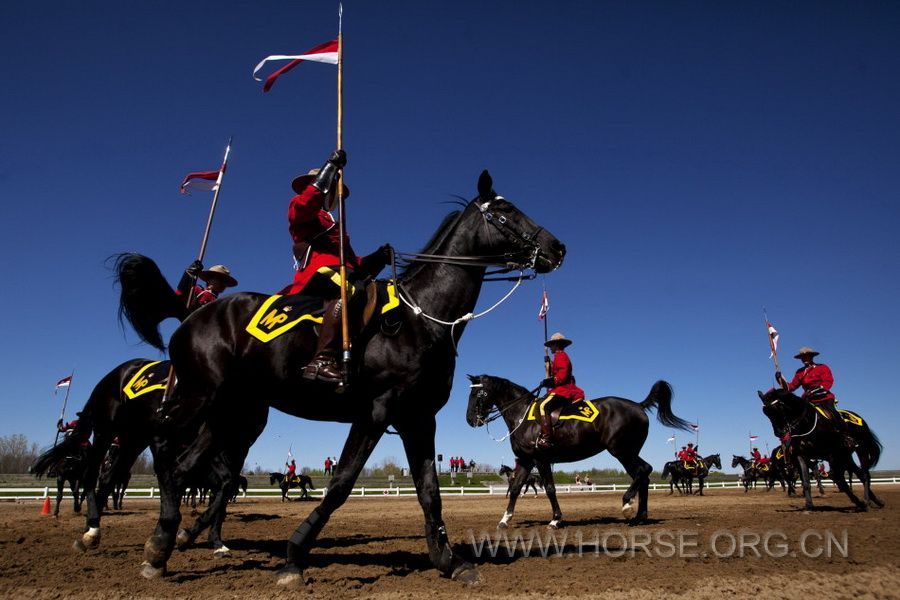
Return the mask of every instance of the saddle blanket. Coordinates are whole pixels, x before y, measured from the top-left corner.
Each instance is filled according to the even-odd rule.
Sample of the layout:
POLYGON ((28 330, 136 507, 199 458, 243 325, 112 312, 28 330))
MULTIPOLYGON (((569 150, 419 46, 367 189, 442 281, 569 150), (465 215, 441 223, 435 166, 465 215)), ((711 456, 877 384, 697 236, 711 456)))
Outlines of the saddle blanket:
MULTIPOLYGON (((324 306, 325 301, 320 297, 301 294, 285 295, 276 294, 269 297, 254 314, 245 330, 259 341, 267 343, 305 322, 311 324, 321 324, 323 320, 324 306)), ((396 308, 399 304, 394 283, 386 281, 376 281, 376 308, 380 307, 380 314, 384 314, 396 308)))
POLYGON ((123 392, 129 400, 143 395, 158 390, 164 390, 167 386, 170 365, 169 361, 155 361, 147 364, 137 371, 123 388, 123 392))
MULTIPOLYGON (((864 422, 861 416, 854 412, 842 409, 838 409, 838 412, 845 423, 859 427, 863 426, 864 422)), ((828 413, 818 406, 813 405, 817 412, 818 411, 821 416, 827 419, 831 418, 828 413)))
MULTIPOLYGON (((559 411, 558 421, 573 420, 591 423, 600 415, 599 411, 591 400, 583 400, 578 402, 564 404, 559 411)), ((532 421, 536 421, 539 414, 539 405, 540 399, 536 399, 531 405, 527 414, 527 420, 532 421)))

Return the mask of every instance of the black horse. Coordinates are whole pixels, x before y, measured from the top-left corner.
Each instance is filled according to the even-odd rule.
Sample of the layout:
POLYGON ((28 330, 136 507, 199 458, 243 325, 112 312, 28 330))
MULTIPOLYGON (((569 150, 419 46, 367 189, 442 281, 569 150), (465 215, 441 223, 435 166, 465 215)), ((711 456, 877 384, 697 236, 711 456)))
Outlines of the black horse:
MULTIPOLYGON (((168 414, 173 430, 199 422, 198 434, 184 453, 170 444, 165 462, 160 463, 161 505, 157 529, 145 546, 144 577, 162 576, 173 547, 174 535, 181 517, 177 499, 184 480, 211 454, 222 451, 244 455, 266 423, 269 407, 303 418, 352 424, 327 495, 292 535, 287 546, 287 564, 276 577, 281 584, 299 584, 309 552, 332 513, 345 502, 363 466, 390 424, 402 439, 425 518, 426 541, 431 562, 442 574, 469 583, 480 578, 475 567, 452 552, 441 515, 442 508, 434 460, 435 414, 448 401, 455 364, 457 344, 475 308, 488 267, 545 273, 560 267, 566 249, 557 239, 492 190, 491 176, 485 171, 478 180, 478 197, 447 218, 422 253, 416 256, 397 281, 396 294, 402 304, 386 316, 377 315, 353 343, 352 384, 347 390, 301 378, 301 369, 312 357, 317 341, 308 329, 296 330, 263 343, 246 333, 247 323, 269 297, 263 294, 236 293, 202 307, 188 317, 171 337, 170 355, 180 379, 168 414)), ((134 255, 120 264, 124 313, 143 340, 159 341, 158 322, 171 315, 164 308, 173 304, 168 283, 129 276, 153 261, 134 255)))
MULTIPOLYGON (((102 464, 99 476, 100 486, 104 485, 103 481, 110 481, 112 485, 111 496, 113 510, 122 510, 123 506, 123 501, 131 476, 131 472, 130 468, 126 471, 118 467, 117 463, 120 459, 120 447, 117 443, 110 446, 110 447, 102 464)), ((109 510, 108 501, 104 505, 104 510, 109 510)))
MULTIPOLYGON (((538 495, 537 487, 540 486, 542 490, 544 486, 543 480, 540 475, 529 472, 528 476, 525 480, 520 493, 526 494, 529 487, 533 489, 535 497, 538 495)), ((497 473, 501 476, 506 476, 508 485, 506 497, 511 493, 516 474, 514 469, 506 465, 502 465, 497 473)))
POLYGON ((534 444, 539 431, 538 420, 527 421, 535 400, 534 393, 508 380, 488 375, 470 376, 471 387, 466 418, 469 426, 478 427, 493 419, 502 417, 511 433, 510 440, 519 465, 508 506, 498 526, 505 528, 513 515, 517 498, 531 468, 536 465, 553 511, 550 527, 557 527, 563 517, 556 497, 551 464, 561 462, 572 462, 585 459, 607 450, 621 463, 633 481, 623 497, 623 513, 633 524, 646 521, 649 478, 653 468, 638 456, 648 434, 649 422, 646 411, 656 406, 659 421, 667 426, 688 429, 689 424, 671 412, 672 389, 668 383, 660 381, 654 384, 646 400, 640 403, 617 397, 605 397, 589 401, 580 417, 558 422, 554 446, 547 450, 537 450, 534 444), (639 498, 636 514, 633 499, 636 494, 639 498))
POLYGON ((813 508, 808 461, 827 459, 832 468, 832 477, 839 490, 845 493, 859 511, 865 511, 870 506, 883 507, 883 502, 875 496, 871 489, 871 470, 877 464, 883 447, 877 437, 859 415, 848 411, 840 411, 847 424, 847 430, 856 442, 856 446, 852 451, 843 444, 843 436, 831 421, 831 415, 802 398, 782 389, 773 389, 766 393, 757 392, 763 404, 763 411, 772 423, 774 432, 783 442, 786 451, 790 456, 789 460, 798 471, 802 482, 806 511, 813 508), (863 486, 863 500, 859 499, 848 486, 845 476, 846 471, 856 474, 863 486), (852 459, 853 452, 857 455, 858 465, 852 459))
MULTIPOLYGON (((164 382, 158 381, 160 373, 168 373, 168 363, 143 359, 134 359, 125 362, 113 369, 96 384, 82 410, 76 430, 59 444, 39 457, 30 470, 39 477, 68 456, 83 453, 85 458, 83 479, 84 501, 87 507, 86 523, 82 535, 75 541, 74 548, 80 551, 98 547, 100 541, 100 524, 103 511, 117 483, 128 477, 135 461, 149 445, 155 459, 158 453, 157 445, 153 443, 153 435, 159 425, 156 416, 164 391, 164 382), (102 466, 116 436, 121 439, 115 458, 101 476, 102 466), (91 435, 93 432, 93 443, 85 453, 78 445, 78 440, 91 435)), ((179 547, 184 550, 202 531, 211 526, 210 537, 214 552, 224 546, 221 541, 221 527, 225 513, 224 501, 211 504, 191 529, 180 532, 179 547)), ((235 470, 220 457, 211 467, 217 474, 218 481, 230 486, 235 470)), ((243 464, 242 458, 235 468, 238 472, 243 464)))
POLYGON ((678 468, 681 461, 670 461, 665 463, 660 477, 664 480, 668 479, 670 486, 670 494, 671 496, 676 488, 682 496, 687 490, 686 482, 682 481, 681 470, 678 468))
MULTIPOLYGON (((731 464, 732 468, 739 467, 743 470, 740 480, 744 488, 746 493, 752 488, 756 488, 758 480, 761 479, 766 482, 768 478, 775 476, 775 471, 771 464, 756 464, 751 460, 743 456, 737 455, 733 455, 733 459, 731 464)), ((771 490, 771 486, 766 483, 767 491, 771 490)))
POLYGON ((271 472, 269 475, 270 481, 270 485, 278 485, 282 492, 282 502, 292 500, 288 495, 288 490, 296 488, 301 488, 301 494, 299 500, 309 499, 307 487, 310 489, 315 490, 312 480, 309 476, 302 474, 298 474, 289 482, 283 473, 277 472, 271 472))
MULTIPOLYGON (((84 479, 87 449, 74 444, 65 445, 57 445, 57 448, 66 447, 67 451, 61 454, 54 463, 48 466, 47 471, 48 475, 56 478, 57 492, 53 513, 54 517, 58 517, 66 483, 68 483, 73 497, 73 510, 76 514, 80 513, 84 499, 84 479)), ((68 435, 67 439, 74 441, 75 433, 68 435)), ((32 469, 33 473, 40 475, 44 474, 36 472, 32 469)))
MULTIPOLYGON (((667 464, 673 476, 673 483, 676 479, 686 488, 684 493, 691 494, 697 493, 702 496, 703 492, 705 479, 709 474, 710 468, 714 467, 721 469, 721 462, 719 454, 714 454, 706 457, 702 457, 692 466, 685 465, 685 461, 679 460, 667 464), (693 486, 693 481, 696 477, 698 481, 698 491, 694 493, 693 486)), ((670 482, 670 493, 672 484, 670 482)))

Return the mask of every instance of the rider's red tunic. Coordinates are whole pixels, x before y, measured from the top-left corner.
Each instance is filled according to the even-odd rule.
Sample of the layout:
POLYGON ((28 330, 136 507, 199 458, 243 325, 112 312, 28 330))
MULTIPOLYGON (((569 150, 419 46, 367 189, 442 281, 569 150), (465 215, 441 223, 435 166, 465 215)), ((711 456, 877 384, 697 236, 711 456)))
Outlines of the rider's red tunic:
POLYGON ((80 421, 76 419, 62 426, 59 430, 67 435, 77 435, 77 438, 81 447, 90 447, 90 437, 91 433, 89 430, 78 433, 75 430, 79 422, 80 421))
POLYGON ((818 402, 836 399, 830 390, 834 383, 834 378, 829 367, 823 364, 813 364, 798 369, 794 377, 788 385, 789 391, 793 391, 802 386, 804 390, 803 397, 808 399, 812 402, 818 402), (817 398, 808 398, 810 392, 817 388, 823 388, 828 394, 817 398))
POLYGON ((585 395, 584 391, 575 384, 571 360, 563 350, 559 350, 554 353, 551 373, 553 378, 555 387, 549 391, 550 393, 575 401, 584 399, 585 395))
MULTIPOLYGON (((293 283, 282 290, 281 294, 293 294, 300 293, 321 267, 329 267, 337 270, 340 265, 340 237, 337 224, 329 212, 324 210, 325 195, 313 185, 308 185, 302 193, 293 197, 290 203, 288 211, 289 231, 295 244, 310 244, 310 249, 308 262, 296 271, 293 283)), ((344 239, 346 266, 351 269, 359 265, 360 261, 351 248, 349 237, 345 234, 344 239)))

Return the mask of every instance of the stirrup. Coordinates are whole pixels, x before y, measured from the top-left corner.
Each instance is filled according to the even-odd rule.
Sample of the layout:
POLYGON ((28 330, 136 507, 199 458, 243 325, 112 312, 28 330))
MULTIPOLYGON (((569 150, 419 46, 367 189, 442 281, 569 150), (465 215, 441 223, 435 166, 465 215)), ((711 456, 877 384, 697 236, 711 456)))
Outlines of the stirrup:
POLYGON ((549 449, 553 447, 553 442, 551 438, 541 435, 539 435, 535 442, 535 447, 540 450, 545 450, 549 449))

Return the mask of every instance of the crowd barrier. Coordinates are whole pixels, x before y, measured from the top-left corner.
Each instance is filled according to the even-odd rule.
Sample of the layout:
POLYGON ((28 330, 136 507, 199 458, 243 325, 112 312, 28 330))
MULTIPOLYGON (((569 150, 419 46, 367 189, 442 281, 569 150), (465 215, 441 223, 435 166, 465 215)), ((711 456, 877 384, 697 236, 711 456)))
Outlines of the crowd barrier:
MULTIPOLYGON (((55 498, 56 490, 46 486, 42 487, 0 488, 0 500, 42 500, 47 497, 55 498)), ((414 497, 417 493, 414 487, 393 486, 389 487, 370 487, 362 486, 352 489, 351 498, 374 497, 414 497)), ((507 485, 493 485, 491 486, 441 486, 441 494, 447 496, 475 496, 506 495, 507 485)), ((556 486, 557 494, 576 493, 600 493, 623 492, 628 489, 629 484, 597 484, 587 485, 565 484, 556 486)), ((250 488, 238 495, 242 498, 280 498, 281 492, 276 488, 250 488)), ((159 499, 159 491, 157 487, 128 489, 125 494, 127 499, 159 499)), ((711 489, 743 488, 742 483, 738 480, 707 482, 704 488, 711 489)), ((873 485, 900 484, 900 477, 883 477, 871 479, 873 485)), ((310 497, 321 499, 327 491, 326 487, 308 491, 310 497)), ((668 490, 670 484, 654 482, 650 484, 650 491, 668 490)), ((291 498, 297 498, 301 492, 293 488, 290 492, 291 498)), ((824 486, 837 487, 830 481, 823 481, 824 486)), ((64 493, 64 498, 70 498, 72 493, 67 489, 64 493)), ((756 489, 765 488, 760 483, 756 489)))

